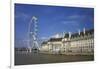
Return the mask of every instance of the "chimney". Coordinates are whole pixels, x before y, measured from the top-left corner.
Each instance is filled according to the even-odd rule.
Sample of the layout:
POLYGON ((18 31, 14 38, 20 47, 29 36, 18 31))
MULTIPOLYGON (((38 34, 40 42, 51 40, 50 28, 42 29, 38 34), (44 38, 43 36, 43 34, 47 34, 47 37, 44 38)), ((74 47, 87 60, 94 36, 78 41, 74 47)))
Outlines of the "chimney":
POLYGON ((85 35, 85 27, 83 30, 83 31, 85 35))
POLYGON ((69 38, 71 38, 71 32, 69 32, 69 38))
POLYGON ((78 32, 80 36, 80 28, 78 31, 78 32))

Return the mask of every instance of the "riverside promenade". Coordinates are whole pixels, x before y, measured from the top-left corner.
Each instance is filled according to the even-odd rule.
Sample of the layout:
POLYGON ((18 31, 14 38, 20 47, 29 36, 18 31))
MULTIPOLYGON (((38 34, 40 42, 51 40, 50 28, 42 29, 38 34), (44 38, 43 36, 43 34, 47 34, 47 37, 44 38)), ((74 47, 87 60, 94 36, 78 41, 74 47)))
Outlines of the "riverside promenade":
POLYGON ((94 56, 92 55, 85 56, 79 55, 75 55, 77 56, 73 55, 68 55, 70 56, 66 55, 62 55, 56 54, 57 55, 51 54, 45 54, 39 53, 35 53, 31 52, 33 53, 21 52, 15 52, 15 65, 23 65, 36 64, 40 64, 53 63, 57 63, 70 62, 74 62, 87 61, 93 61, 94 60, 94 56))

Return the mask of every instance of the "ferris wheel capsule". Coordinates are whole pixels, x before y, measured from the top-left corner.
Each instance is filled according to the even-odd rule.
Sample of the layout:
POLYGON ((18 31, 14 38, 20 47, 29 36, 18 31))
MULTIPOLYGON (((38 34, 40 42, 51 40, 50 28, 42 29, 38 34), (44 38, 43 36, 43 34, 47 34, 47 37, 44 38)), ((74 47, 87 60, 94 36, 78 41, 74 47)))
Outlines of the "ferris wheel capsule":
POLYGON ((31 41, 27 43, 29 44, 28 45, 31 49, 34 48, 39 48, 38 42, 37 39, 37 33, 38 29, 37 26, 38 28, 37 22, 37 18, 34 16, 33 16, 30 21, 28 29, 28 39, 31 41), (35 26, 32 26, 33 25, 35 26), (35 30, 32 30, 33 29, 35 30), (32 44, 31 45, 31 43, 32 43, 32 44))
POLYGON ((33 15, 32 20, 36 20, 38 19, 34 16, 33 15))

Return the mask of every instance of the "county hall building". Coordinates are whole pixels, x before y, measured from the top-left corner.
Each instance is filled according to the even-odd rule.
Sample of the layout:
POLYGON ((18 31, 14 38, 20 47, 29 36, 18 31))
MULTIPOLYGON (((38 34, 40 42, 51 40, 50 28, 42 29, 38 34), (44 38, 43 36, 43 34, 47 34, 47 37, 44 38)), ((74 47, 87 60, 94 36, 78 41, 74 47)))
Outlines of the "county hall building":
POLYGON ((40 52, 42 53, 51 54, 58 54, 73 55, 93 55, 94 53, 94 29, 87 30, 83 29, 83 31, 81 31, 79 30, 78 32, 74 33, 71 34, 71 32, 67 33, 64 33, 63 37, 55 38, 50 38, 49 40, 45 41, 41 44, 40 52))

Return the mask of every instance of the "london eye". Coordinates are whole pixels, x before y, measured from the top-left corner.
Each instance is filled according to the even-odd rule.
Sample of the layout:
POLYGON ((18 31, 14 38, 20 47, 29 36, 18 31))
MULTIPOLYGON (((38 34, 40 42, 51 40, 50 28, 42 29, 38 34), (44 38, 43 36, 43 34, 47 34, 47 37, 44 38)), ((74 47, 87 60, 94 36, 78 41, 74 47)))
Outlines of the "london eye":
POLYGON ((28 27, 28 44, 29 52, 32 52, 34 50, 38 50, 39 48, 37 36, 38 29, 37 22, 37 18, 34 16, 33 16, 30 21, 28 27))

